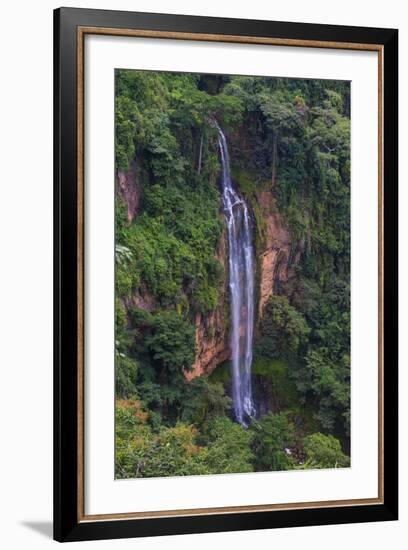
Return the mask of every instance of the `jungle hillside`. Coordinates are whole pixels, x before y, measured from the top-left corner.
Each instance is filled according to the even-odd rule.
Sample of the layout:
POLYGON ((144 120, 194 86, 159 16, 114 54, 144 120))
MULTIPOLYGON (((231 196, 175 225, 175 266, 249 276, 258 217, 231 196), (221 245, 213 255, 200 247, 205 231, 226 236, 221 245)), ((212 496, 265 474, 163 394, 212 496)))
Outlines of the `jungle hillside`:
POLYGON ((350 467, 350 83, 342 81, 139 71, 116 69, 115 78, 115 473, 117 479, 323 468, 350 467))

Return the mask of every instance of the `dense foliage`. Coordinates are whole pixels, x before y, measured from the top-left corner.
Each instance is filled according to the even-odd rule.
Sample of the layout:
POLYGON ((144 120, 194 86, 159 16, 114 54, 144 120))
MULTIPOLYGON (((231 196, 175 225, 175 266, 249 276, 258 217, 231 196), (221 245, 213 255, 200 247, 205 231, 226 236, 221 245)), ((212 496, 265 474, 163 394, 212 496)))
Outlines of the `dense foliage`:
POLYGON ((115 97, 115 159, 118 175, 132 172, 139 199, 136 215, 129 217, 125 195, 116 189, 116 472, 117 478, 223 473, 304 468, 348 467, 350 407, 350 210, 350 123, 349 86, 348 82, 117 70, 115 97), (207 318, 219 306, 227 275, 218 257, 225 223, 220 213, 218 140, 215 120, 224 129, 229 141, 233 177, 239 190, 245 195, 254 215, 256 253, 261 253, 265 240, 265 225, 256 195, 261 191, 272 192, 277 208, 290 230, 293 250, 300 250, 300 260, 292 266, 290 279, 276 287, 256 325, 253 373, 259 416, 247 430, 233 421, 228 364, 219 366, 210 377, 199 376, 187 381, 196 357, 195 318, 207 318))

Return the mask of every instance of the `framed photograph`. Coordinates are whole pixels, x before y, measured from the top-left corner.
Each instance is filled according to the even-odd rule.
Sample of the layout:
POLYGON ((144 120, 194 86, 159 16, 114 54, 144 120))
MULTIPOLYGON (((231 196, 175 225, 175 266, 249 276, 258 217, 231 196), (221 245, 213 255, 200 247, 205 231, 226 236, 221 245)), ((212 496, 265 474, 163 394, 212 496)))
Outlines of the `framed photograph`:
POLYGON ((54 508, 55 540, 66 541, 391 520, 397 520, 397 30, 63 8, 54 15, 55 213, 55 424, 54 508))

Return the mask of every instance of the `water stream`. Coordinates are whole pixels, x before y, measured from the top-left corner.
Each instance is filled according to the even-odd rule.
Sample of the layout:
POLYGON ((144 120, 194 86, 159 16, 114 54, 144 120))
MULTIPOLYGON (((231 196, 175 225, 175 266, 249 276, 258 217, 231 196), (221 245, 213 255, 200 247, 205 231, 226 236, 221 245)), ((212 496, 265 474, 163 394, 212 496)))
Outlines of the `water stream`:
POLYGON ((248 208, 244 199, 235 191, 231 181, 229 156, 226 138, 222 130, 217 126, 219 134, 219 144, 222 166, 222 204, 228 230, 230 307, 231 315, 231 337, 230 341, 232 370, 233 394, 233 407, 236 420, 246 427, 249 421, 255 414, 255 408, 252 395, 251 372, 253 353, 254 297, 254 257, 252 224, 248 208))

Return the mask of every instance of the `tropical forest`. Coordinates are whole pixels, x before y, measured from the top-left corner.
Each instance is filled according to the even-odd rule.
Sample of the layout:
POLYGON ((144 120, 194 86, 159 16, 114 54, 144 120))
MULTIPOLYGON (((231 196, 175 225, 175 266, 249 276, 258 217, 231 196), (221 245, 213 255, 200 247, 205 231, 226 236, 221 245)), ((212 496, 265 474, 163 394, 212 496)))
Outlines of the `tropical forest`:
POLYGON ((350 82, 343 81, 142 71, 116 69, 115 74, 115 471, 116 479, 336 468, 350 467, 350 82))

